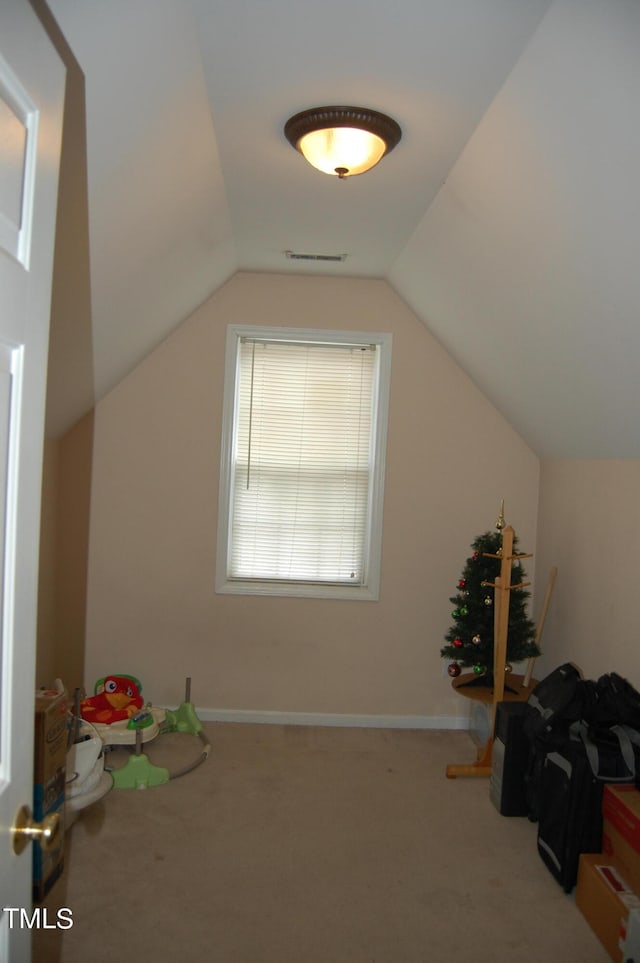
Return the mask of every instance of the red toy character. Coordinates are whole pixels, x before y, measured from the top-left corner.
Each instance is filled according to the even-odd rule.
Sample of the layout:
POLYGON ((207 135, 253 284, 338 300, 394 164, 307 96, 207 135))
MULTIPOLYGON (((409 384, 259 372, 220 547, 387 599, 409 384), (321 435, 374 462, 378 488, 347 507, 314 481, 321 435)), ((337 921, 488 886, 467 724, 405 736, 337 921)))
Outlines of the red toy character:
POLYGON ((141 686, 138 680, 133 677, 125 675, 110 675, 98 682, 96 686, 97 694, 82 700, 80 708, 82 718, 88 722, 107 724, 129 719, 137 713, 143 706, 144 702, 140 692, 141 686))

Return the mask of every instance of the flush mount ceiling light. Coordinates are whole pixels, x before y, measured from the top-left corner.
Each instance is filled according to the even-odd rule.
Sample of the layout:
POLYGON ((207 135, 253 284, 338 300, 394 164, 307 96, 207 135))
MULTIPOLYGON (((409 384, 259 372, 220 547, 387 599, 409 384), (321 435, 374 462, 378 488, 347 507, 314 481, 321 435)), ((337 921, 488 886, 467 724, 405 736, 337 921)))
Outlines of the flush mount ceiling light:
POLYGON ((372 109, 346 106, 315 107, 301 112, 288 119, 284 129, 285 135, 293 147, 300 151, 312 166, 325 173, 337 176, 341 179, 368 171, 396 146, 402 135, 400 127, 392 118, 372 109))

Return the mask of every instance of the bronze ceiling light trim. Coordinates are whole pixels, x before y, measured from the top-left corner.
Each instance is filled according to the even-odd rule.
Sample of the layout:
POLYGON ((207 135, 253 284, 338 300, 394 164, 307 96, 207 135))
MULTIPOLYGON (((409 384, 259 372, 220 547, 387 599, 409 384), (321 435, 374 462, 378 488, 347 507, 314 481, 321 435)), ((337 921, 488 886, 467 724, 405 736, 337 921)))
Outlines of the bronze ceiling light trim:
POLYGON ((373 167, 398 144, 402 135, 400 126, 390 117, 373 109, 349 106, 329 106, 308 109, 293 116, 285 123, 284 132, 287 140, 317 169, 341 179, 363 173, 373 167))

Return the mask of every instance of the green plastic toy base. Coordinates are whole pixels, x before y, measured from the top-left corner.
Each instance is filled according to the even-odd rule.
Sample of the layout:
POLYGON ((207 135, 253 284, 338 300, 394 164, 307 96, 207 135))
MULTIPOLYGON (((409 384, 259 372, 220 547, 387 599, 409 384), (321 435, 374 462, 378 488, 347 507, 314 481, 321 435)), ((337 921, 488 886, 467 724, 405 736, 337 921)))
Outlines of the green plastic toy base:
POLYGON ((165 731, 175 731, 188 733, 194 735, 198 735, 202 730, 202 725, 197 716, 195 708, 191 702, 184 702, 175 710, 166 709, 166 727, 165 731))
POLYGON ((119 769, 112 771, 113 781, 113 787, 117 789, 143 789, 167 783, 170 779, 170 775, 167 769, 153 765, 145 754, 130 756, 126 764, 119 769))
MULTIPOLYGON (((155 766, 143 752, 135 755, 131 755, 123 767, 112 771, 114 789, 143 789, 167 783, 171 778, 169 771, 162 767, 155 766)), ((161 733, 178 732, 199 736, 203 729, 202 724, 198 718, 195 708, 191 702, 184 702, 175 710, 165 709, 165 719, 161 726, 161 733)))

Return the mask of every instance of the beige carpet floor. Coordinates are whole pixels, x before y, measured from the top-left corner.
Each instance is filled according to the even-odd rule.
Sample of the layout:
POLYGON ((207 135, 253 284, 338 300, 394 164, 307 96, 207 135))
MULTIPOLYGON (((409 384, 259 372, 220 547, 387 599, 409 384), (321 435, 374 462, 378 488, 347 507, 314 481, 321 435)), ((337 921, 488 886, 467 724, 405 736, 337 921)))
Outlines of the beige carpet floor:
MULTIPOLYGON (((606 963, 608 957, 569 896, 563 892, 537 856, 534 825, 524 818, 503 818, 490 803, 487 778, 446 779, 446 763, 472 762, 476 750, 465 732, 263 726, 236 724, 206 724, 213 749, 205 764, 157 789, 114 791, 83 813, 67 835, 66 871, 46 899, 50 917, 62 906, 73 910, 73 929, 35 932, 33 963, 103 963, 150 960, 177 963, 441 963, 606 963)), ((150 757, 171 770, 198 756, 199 742, 192 736, 162 736, 146 748, 150 757)))

